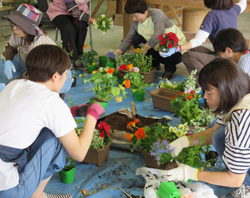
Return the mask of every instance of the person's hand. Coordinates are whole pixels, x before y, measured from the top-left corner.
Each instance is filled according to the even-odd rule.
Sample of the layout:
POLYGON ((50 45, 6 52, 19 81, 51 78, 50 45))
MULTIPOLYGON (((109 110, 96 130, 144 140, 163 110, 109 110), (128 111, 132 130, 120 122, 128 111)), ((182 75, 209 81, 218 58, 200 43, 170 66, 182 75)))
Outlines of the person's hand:
POLYGON ((115 52, 117 55, 121 55, 123 53, 120 49, 116 49, 115 52))
POLYGON ((93 21, 96 21, 97 23, 98 19, 96 18, 89 18, 88 23, 89 23, 93 24, 93 21))
POLYGON ((170 170, 163 170, 161 171, 161 175, 163 175, 163 177, 169 181, 177 180, 178 181, 188 181, 186 180, 191 179, 197 181, 198 181, 198 176, 197 178, 198 170, 198 169, 192 167, 181 163, 177 163, 178 165, 178 167, 170 170))
POLYGON ((160 56, 164 58, 168 57, 174 54, 175 53, 180 51, 180 47, 178 46, 179 47, 171 48, 170 48, 168 52, 159 52, 160 56))
POLYGON ((16 69, 13 63, 11 62, 13 61, 7 60, 5 63, 4 68, 4 72, 6 76, 9 80, 12 78, 12 71, 15 72, 16 72, 16 69))
POLYGON ((168 145, 172 146, 170 147, 175 149, 174 150, 173 153, 174 157, 178 156, 178 155, 182 150, 184 148, 188 147, 189 145, 190 144, 188 139, 187 136, 183 136, 175 140, 168 145))
POLYGON ((92 115, 96 120, 97 121, 99 116, 102 114, 106 113, 105 112, 104 108, 101 106, 103 105, 101 105, 96 102, 93 103, 89 106, 87 110, 86 116, 86 118, 88 114, 92 115))

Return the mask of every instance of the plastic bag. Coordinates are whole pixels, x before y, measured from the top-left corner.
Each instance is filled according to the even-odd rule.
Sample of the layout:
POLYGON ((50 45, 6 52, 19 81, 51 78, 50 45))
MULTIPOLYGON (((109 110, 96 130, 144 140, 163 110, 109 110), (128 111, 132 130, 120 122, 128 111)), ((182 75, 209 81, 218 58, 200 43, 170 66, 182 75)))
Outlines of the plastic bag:
MULTIPOLYGON (((136 175, 141 175, 145 178, 146 182, 144 189, 144 194, 145 198, 159 198, 156 194, 157 191, 161 182, 168 182, 168 180, 164 178, 161 174, 161 169, 156 169, 144 167, 143 167, 136 169, 136 175)), ((180 193, 180 198, 217 198, 217 197, 214 193, 213 189, 206 185, 200 182, 193 183, 181 181, 174 181, 180 193)))

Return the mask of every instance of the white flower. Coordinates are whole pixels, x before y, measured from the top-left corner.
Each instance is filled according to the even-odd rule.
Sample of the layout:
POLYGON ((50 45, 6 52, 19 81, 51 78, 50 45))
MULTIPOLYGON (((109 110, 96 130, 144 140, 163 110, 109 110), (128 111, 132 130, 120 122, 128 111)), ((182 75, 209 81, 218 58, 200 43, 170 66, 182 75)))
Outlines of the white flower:
POLYGON ((179 130, 183 131, 185 127, 185 126, 181 124, 178 126, 179 130))
POLYGON ((93 25, 96 25, 97 23, 97 21, 95 19, 93 22, 93 25))
POLYGON ((106 34, 106 31, 103 31, 102 34, 106 34))
POLYGON ((111 20, 110 25, 113 25, 113 21, 112 22, 111 20))
POLYGON ((105 25, 107 23, 104 21, 102 21, 102 25, 105 25))
POLYGON ((179 130, 176 132, 176 136, 179 137, 183 136, 183 132, 179 130))
POLYGON ((179 130, 175 127, 173 127, 173 132, 176 133, 177 133, 177 130, 179 130))
POLYGON ((112 21, 112 17, 111 18, 110 16, 109 21, 112 21))
POLYGON ((103 72, 104 71, 103 67, 100 67, 99 70, 101 72, 103 72))
POLYGON ((103 14, 102 13, 101 18, 104 18, 106 16, 103 14))
POLYGON ((173 127, 171 125, 169 128, 169 132, 173 132, 173 127))
POLYGON ((95 25, 95 27, 97 30, 99 26, 97 25, 95 25))

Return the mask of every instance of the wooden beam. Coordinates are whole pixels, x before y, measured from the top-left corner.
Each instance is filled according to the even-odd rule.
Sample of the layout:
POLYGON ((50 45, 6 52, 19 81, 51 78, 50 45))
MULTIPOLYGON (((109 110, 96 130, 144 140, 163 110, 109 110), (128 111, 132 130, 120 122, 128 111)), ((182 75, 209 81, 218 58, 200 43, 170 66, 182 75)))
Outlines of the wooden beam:
POLYGON ((181 28, 182 25, 176 12, 175 11, 175 10, 172 5, 168 5, 168 6, 172 12, 178 24, 178 26, 180 26, 181 28))
MULTIPOLYGON (((99 0, 99 1, 93 12, 91 16, 93 19, 95 16, 95 15, 99 9, 104 0, 99 0)), ((90 3, 91 3, 91 2, 90 1, 90 3)))

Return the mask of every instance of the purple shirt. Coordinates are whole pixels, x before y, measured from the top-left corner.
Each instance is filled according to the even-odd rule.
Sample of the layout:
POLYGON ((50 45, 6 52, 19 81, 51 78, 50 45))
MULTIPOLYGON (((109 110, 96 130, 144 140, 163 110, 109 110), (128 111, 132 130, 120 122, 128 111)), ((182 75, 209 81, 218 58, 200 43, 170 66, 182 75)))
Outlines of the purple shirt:
POLYGON ((233 7, 227 10, 213 10, 208 13, 205 17, 201 25, 200 30, 202 30, 208 33, 209 33, 209 39, 211 43, 213 43, 216 36, 219 31, 225 29, 229 28, 233 28, 237 29, 237 17, 240 13, 241 9, 240 6, 236 5, 233 6, 233 7))

